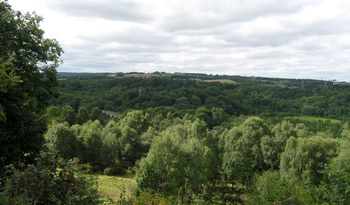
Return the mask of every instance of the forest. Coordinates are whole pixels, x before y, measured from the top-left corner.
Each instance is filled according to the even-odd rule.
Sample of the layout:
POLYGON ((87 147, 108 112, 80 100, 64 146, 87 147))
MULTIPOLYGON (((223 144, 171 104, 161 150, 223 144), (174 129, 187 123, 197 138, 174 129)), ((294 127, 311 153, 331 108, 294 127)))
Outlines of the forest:
POLYGON ((236 77, 234 83, 208 82, 203 79, 220 80, 222 76, 202 76, 198 78, 172 78, 170 73, 167 77, 111 77, 107 74, 76 75, 64 78, 60 98, 51 98, 46 112, 40 113, 50 127, 45 135, 49 149, 57 151, 58 155, 65 159, 72 159, 82 173, 98 173, 106 175, 122 175, 133 172, 137 185, 134 198, 126 203, 141 203, 142 197, 148 194, 166 204, 180 203, 201 204, 317 204, 323 203, 338 204, 349 204, 349 177, 349 127, 347 122, 349 89, 347 85, 337 85, 311 80, 304 82, 305 88, 297 87, 298 82, 286 84, 286 79, 252 80, 248 77, 236 77), (101 111, 114 112, 118 117, 111 118, 101 111), (281 87, 281 80, 287 85, 281 87))
POLYGON ((57 72, 63 50, 55 39, 44 38, 44 31, 39 28, 42 18, 34 13, 23 14, 13 10, 6 0, 0 2, 1 25, 0 32, 0 196, 1 204, 350 204, 350 85, 333 81, 306 79, 287 79, 204 74, 198 73, 132 72, 98 73, 77 73, 57 72), (117 191, 111 191, 117 184, 107 184, 100 179, 117 180, 124 185, 117 191))

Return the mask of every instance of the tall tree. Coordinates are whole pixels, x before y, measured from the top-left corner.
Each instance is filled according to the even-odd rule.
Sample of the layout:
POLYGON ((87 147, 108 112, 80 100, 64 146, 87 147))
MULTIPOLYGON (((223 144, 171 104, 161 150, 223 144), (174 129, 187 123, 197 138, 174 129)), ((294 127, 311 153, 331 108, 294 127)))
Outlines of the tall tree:
POLYGON ((228 178, 232 180, 236 180, 240 182, 245 182, 249 180, 254 174, 254 173, 263 171, 266 167, 263 158, 263 154, 261 150, 261 139, 266 135, 270 135, 270 131, 266 124, 265 124, 263 120, 257 117, 252 117, 247 119, 244 123, 238 127, 235 127, 229 130, 224 132, 221 137, 221 144, 223 152, 223 167, 224 171, 228 178))
POLYGON ((92 110, 92 111, 89 116, 90 118, 90 120, 94 121, 98 119, 99 119, 99 114, 100 116, 101 111, 98 107, 94 107, 92 110))
POLYGON ((35 107, 42 108, 47 104, 48 99, 54 96, 58 96, 58 88, 59 83, 56 78, 56 69, 61 63, 59 57, 63 51, 56 40, 44 38, 44 31, 38 27, 43 18, 34 13, 28 13, 24 14, 13 10, 6 0, 0 1, 0 57, 1 61, 0 72, 0 85, 4 85, 5 89, 1 86, 0 93, 0 156, 6 157, 6 163, 26 159, 28 163, 35 158, 39 151, 44 141, 43 135, 46 129, 45 122, 31 112, 35 107))
POLYGON ((81 106, 78 111, 78 113, 77 120, 80 125, 81 125, 89 120, 89 115, 87 109, 83 106, 81 106))
POLYGON ((61 121, 65 121, 69 123, 70 126, 74 125, 76 122, 76 114, 74 109, 69 105, 65 106, 62 110, 61 117, 61 121))
POLYGON ((332 158, 337 156, 337 150, 339 146, 339 140, 326 137, 319 134, 309 138, 298 138, 290 137, 286 144, 285 150, 281 156, 280 169, 281 177, 288 180, 301 180, 310 182, 314 184, 318 184, 323 178, 323 174, 318 171, 323 169, 322 164, 327 163, 327 158, 332 158))

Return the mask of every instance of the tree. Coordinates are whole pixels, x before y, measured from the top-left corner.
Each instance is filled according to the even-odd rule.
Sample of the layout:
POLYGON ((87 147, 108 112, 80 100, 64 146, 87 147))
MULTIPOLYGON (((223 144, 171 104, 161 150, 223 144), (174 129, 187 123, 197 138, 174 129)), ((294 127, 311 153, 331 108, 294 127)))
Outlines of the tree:
POLYGON ((212 113, 213 123, 214 126, 218 126, 222 123, 226 121, 227 121, 228 117, 229 117, 225 112, 223 109, 215 107, 214 106, 211 110, 212 113))
POLYGON ((207 123, 208 128, 211 129, 213 128, 213 117, 212 119, 213 115, 212 112, 208 109, 204 107, 201 107, 196 110, 195 115, 194 117, 202 120, 207 123))
POLYGON ((57 97, 59 92, 57 88, 59 84, 56 78, 56 69, 60 64, 59 57, 63 51, 56 40, 44 38, 44 31, 39 28, 42 18, 34 13, 28 13, 24 14, 13 10, 6 0, 0 2, 0 86, 0 156, 6 157, 5 164, 25 159, 28 163, 32 162, 39 152, 44 141, 43 135, 46 129, 45 121, 41 119, 36 115, 32 113, 34 108, 43 108, 52 96, 57 97))
POLYGON ((61 113, 61 109, 57 106, 52 106, 48 108, 46 113, 51 117, 60 117, 61 113))
POLYGON ((128 126, 136 131, 138 135, 140 135, 144 132, 146 132, 151 124, 151 119, 149 114, 147 113, 144 114, 142 111, 138 110, 134 110, 127 113, 124 118, 121 116, 122 119, 119 122, 119 123, 121 127, 125 127, 128 126))
POLYGON ((280 124, 277 124, 271 128, 271 136, 269 135, 265 135, 261 140, 261 148, 264 159, 264 162, 270 165, 272 169, 277 169, 280 163, 281 154, 284 152, 284 149, 288 139, 292 136, 297 137, 306 137, 308 132, 306 129, 305 125, 301 124, 296 125, 298 126, 293 126, 290 122, 284 121, 280 124))
MULTIPOLYGON (((19 83, 22 82, 19 77, 14 75, 14 69, 10 66, 11 59, 7 60, 3 60, 2 56, 1 58, 0 56, 0 83, 1 81, 0 88, 0 93, 6 93, 8 92, 8 88, 15 86, 19 83)), ((0 105, 0 122, 2 121, 6 121, 6 116, 3 110, 3 108, 1 104, 0 105)))
POLYGON ((77 157, 77 153, 78 143, 75 135, 71 132, 70 127, 67 122, 63 122, 65 123, 61 123, 53 125, 48 131, 46 135, 46 138, 48 142, 49 147, 52 149, 56 150, 60 156, 66 159, 72 159, 75 157, 77 157))
POLYGON ((44 38, 44 31, 39 28, 43 18, 34 13, 29 13, 23 14, 17 11, 13 11, 7 1, 7 0, 0 2, 0 13, 1 17, 0 28, 0 57, 6 61, 12 59, 11 66, 15 68, 14 75, 19 76, 22 82, 18 84, 23 93, 28 94, 23 99, 32 106, 41 107, 47 104, 47 100, 54 96, 58 97, 58 90, 57 88, 59 84, 56 74, 57 73, 56 68, 62 63, 59 59, 63 51, 56 40, 44 38))
POLYGON ((334 158, 337 154, 337 150, 339 146, 339 140, 325 137, 320 134, 309 138, 300 138, 290 137, 287 142, 285 150, 281 156, 280 168, 281 178, 289 180, 301 180, 310 182, 314 184, 318 184, 322 180, 323 174, 318 171, 323 170, 322 164, 327 163, 327 158, 334 158))
POLYGON ((103 127, 98 120, 97 120, 93 122, 90 120, 82 126, 78 136, 77 137, 78 141, 82 144, 81 150, 77 151, 82 155, 78 156, 82 163, 90 163, 95 171, 99 170, 100 171, 104 169, 106 165, 104 165, 101 157, 102 153, 102 144, 101 135, 103 127))
POLYGON ((182 124, 175 125, 170 127, 159 136, 155 137, 152 142, 151 148, 146 158, 141 158, 140 167, 141 172, 138 173, 136 179, 140 191, 144 191, 150 189, 160 192, 163 192, 173 194, 179 194, 178 190, 187 191, 191 190, 197 193, 201 187, 210 183, 214 180, 217 174, 216 158, 214 153, 208 146, 204 145, 200 131, 198 131, 198 127, 205 126, 203 121, 196 120, 194 123, 187 121, 182 125, 182 124))
POLYGON ((74 109, 69 105, 65 106, 62 110, 61 117, 61 121, 64 122, 64 121, 68 122, 71 127, 73 125, 76 124, 76 116, 75 116, 76 114, 74 109))
POLYGON ((81 125, 89 120, 89 115, 87 109, 83 106, 81 106, 78 111, 77 120, 80 125, 81 125))
POLYGON ((98 107, 94 107, 92 110, 92 111, 89 116, 91 121, 94 121, 99 119, 99 114, 100 116, 101 111, 98 107))
POLYGON ((236 180, 241 182, 245 182, 250 179, 254 174, 254 173, 263 171, 267 167, 263 160, 263 157, 261 149, 261 139, 266 135, 270 135, 270 131, 264 121, 257 117, 250 117, 241 126, 232 128, 232 129, 224 132, 221 137, 221 144, 223 152, 223 167, 224 171, 228 178, 232 180, 236 180))

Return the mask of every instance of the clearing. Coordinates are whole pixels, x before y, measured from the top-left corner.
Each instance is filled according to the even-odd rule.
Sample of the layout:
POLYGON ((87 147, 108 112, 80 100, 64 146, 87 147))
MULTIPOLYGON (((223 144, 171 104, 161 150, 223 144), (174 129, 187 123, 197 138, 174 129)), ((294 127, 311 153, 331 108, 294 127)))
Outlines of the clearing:
POLYGON ((131 199, 132 197, 136 192, 137 188, 137 184, 134 178, 134 174, 127 173, 126 175, 120 176, 116 176, 98 175, 98 193, 104 202, 105 201, 113 201, 114 203, 118 201, 123 198, 124 199, 131 199))

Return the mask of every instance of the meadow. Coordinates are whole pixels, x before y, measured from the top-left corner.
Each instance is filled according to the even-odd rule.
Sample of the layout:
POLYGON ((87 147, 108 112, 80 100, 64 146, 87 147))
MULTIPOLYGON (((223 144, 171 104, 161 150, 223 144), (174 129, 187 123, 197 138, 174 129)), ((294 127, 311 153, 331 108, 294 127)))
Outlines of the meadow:
POLYGON ((134 174, 128 173, 122 176, 116 176, 98 175, 98 193, 102 200, 106 203, 114 204, 115 203, 122 200, 127 201, 131 200, 134 195, 135 197, 135 195, 137 188, 137 184, 134 178, 134 174))

